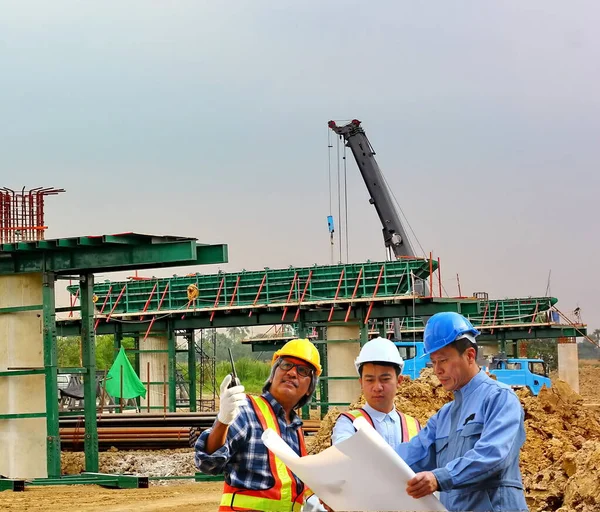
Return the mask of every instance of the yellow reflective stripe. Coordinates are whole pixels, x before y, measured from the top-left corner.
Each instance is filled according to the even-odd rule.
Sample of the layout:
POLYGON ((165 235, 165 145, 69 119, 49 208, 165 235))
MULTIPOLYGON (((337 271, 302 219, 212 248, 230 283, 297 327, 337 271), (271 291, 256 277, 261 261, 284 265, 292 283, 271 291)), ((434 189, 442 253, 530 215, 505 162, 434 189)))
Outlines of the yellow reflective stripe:
POLYGON ((234 507, 259 511, 286 512, 297 512, 301 511, 302 503, 293 503, 292 508, 289 501, 287 502, 259 497, 240 494, 227 493, 222 495, 220 506, 225 507, 232 508, 234 507), (233 501, 233 507, 232 506, 232 499, 233 501))
MULTIPOLYGON (((274 456, 277 475, 281 483, 281 502, 293 502, 292 493, 292 482, 286 466, 278 457, 274 456)), ((269 404, 261 397, 254 400, 261 411, 269 428, 280 434, 280 430, 269 404)))
POLYGON ((347 411, 347 414, 349 414, 355 417, 355 419, 361 416, 363 416, 362 411, 358 410, 353 410, 351 411, 347 411))
POLYGON ((419 430, 418 424, 416 419, 410 416, 406 415, 405 415, 408 432, 408 436, 409 440, 416 436, 419 430))

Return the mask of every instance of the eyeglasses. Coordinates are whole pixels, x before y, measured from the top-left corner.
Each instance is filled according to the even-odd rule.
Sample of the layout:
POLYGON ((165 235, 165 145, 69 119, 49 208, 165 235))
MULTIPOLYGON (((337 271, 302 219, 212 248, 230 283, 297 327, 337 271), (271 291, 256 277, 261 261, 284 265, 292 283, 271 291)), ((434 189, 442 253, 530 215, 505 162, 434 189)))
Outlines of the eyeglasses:
POLYGON ((287 372, 291 370, 291 369, 295 367, 299 376, 304 377, 308 377, 313 375, 313 369, 307 366, 299 364, 294 363, 289 361, 284 360, 280 363, 279 367, 282 371, 287 372))

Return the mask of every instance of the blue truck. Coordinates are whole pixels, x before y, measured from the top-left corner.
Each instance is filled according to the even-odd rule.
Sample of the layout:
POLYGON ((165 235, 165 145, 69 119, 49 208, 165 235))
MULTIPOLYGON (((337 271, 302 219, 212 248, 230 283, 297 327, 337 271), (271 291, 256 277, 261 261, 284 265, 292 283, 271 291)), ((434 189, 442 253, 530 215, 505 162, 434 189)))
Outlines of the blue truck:
MULTIPOLYGON (((495 375, 498 381, 514 387, 527 387, 533 395, 538 395, 543 386, 551 388, 551 381, 548 376, 547 365, 542 359, 518 358, 510 358, 503 354, 495 355, 489 364, 482 363, 489 373, 495 375)), ((423 368, 432 365, 429 356, 423 356, 424 351, 422 342, 395 342, 405 363, 402 374, 416 380, 423 368)))

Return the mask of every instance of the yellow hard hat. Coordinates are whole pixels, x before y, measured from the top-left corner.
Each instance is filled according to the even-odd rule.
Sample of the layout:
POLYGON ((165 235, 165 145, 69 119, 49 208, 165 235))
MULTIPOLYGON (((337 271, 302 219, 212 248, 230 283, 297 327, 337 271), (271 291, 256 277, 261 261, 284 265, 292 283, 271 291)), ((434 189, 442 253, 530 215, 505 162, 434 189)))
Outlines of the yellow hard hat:
POLYGON ((293 339, 288 342, 280 349, 273 354, 272 365, 280 357, 288 356, 300 359, 308 363, 314 367, 318 377, 322 372, 322 368, 320 362, 320 356, 318 351, 314 344, 307 339, 293 339))

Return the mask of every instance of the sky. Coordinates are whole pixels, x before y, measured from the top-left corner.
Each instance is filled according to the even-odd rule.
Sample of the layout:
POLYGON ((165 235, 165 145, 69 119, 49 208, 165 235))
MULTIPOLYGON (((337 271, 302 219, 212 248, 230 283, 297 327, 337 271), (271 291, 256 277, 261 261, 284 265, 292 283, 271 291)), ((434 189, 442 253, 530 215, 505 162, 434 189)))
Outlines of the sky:
MULTIPOLYGON (((329 171, 333 173, 333 213, 337 215, 337 147, 329 151, 327 121, 360 118, 393 192, 425 252, 441 258, 444 289, 456 296, 458 273, 463 295, 482 290, 497 298, 544 296, 550 275, 550 291, 565 314, 580 306, 583 320, 592 328, 600 328, 598 205, 600 148, 600 4, 595 1, 530 0, 429 2, 345 0, 286 2, 272 0, 80 2, 82 1, 0 1, 0 113, 0 185, 12 188, 47 186, 64 187, 67 193, 47 199, 47 238, 128 232, 190 236, 204 243, 228 243, 230 263, 196 269, 204 273, 331 263, 326 217, 330 212, 329 171)), ((349 261, 384 260, 380 224, 359 173, 348 152, 347 179, 349 261)), ((168 275, 184 271, 171 268, 151 274, 168 275)))

